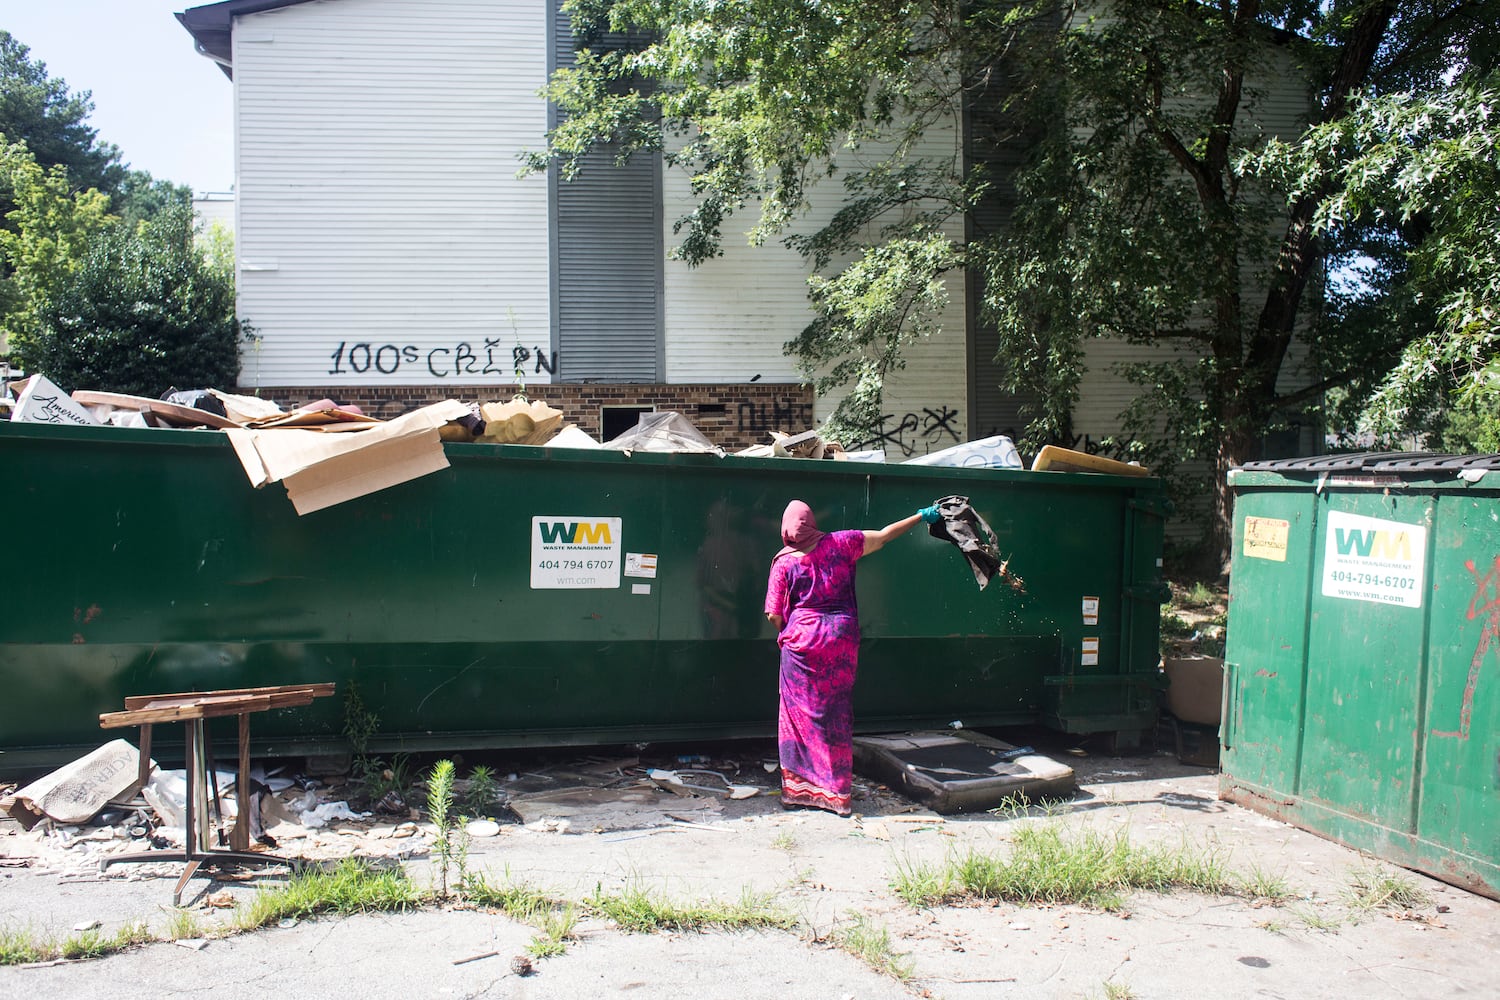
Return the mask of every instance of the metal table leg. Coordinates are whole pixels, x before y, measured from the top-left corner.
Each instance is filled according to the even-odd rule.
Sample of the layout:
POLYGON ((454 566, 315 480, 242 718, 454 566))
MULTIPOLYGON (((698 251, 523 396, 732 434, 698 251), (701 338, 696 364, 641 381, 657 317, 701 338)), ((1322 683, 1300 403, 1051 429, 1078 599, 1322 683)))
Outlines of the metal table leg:
MULTIPOLYGON (((285 864, 295 872, 302 869, 301 861, 245 850, 220 850, 208 848, 200 827, 204 814, 197 807, 199 794, 208 788, 206 735, 202 718, 185 721, 186 758, 185 767, 186 799, 184 815, 184 847, 180 856, 169 851, 155 850, 103 857, 99 864, 101 872, 116 863, 151 863, 181 860, 186 866, 176 884, 173 894, 173 906, 180 906, 181 895, 188 881, 203 867, 232 867, 239 864, 273 865, 285 864)), ((241 790, 236 827, 248 822, 248 724, 246 716, 241 714, 238 786, 241 790)))

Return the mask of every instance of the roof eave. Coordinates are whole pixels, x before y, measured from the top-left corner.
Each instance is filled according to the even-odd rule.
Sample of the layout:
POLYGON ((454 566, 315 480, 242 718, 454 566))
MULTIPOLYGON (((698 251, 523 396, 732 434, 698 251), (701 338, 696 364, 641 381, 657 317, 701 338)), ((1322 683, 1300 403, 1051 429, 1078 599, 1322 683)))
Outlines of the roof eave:
POLYGON ((304 3, 310 0, 224 0, 220 2, 192 8, 175 14, 176 19, 192 35, 197 53, 214 61, 228 77, 232 78, 232 35, 234 18, 240 15, 258 13, 304 3))

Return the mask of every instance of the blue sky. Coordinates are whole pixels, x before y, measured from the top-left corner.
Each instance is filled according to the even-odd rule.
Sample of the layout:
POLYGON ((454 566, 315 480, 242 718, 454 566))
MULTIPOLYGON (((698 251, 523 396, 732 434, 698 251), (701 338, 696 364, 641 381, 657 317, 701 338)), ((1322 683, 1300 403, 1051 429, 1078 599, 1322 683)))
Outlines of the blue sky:
POLYGON ((232 84, 214 63, 196 53, 191 37, 172 15, 197 4, 156 0, 0 0, 0 26, 31 49, 30 58, 44 62, 51 77, 64 79, 72 92, 91 91, 95 109, 90 121, 102 140, 116 144, 131 167, 149 171, 153 176, 192 186, 196 192, 229 190, 233 183, 232 84))

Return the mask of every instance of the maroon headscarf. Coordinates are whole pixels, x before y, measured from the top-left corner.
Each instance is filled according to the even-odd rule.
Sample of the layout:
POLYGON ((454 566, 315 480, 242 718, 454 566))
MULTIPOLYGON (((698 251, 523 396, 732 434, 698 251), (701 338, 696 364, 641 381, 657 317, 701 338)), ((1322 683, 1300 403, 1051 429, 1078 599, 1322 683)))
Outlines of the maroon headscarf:
POLYGON ((778 557, 792 552, 809 550, 826 534, 817 528, 812 509, 802 500, 793 500, 787 506, 783 515, 781 527, 781 537, 786 547, 777 553, 778 557))

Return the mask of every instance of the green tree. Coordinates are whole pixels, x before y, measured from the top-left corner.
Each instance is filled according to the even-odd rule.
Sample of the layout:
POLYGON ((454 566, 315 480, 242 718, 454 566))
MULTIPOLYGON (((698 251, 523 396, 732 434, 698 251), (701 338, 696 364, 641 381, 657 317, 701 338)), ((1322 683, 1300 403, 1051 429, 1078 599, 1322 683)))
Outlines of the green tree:
POLYGON ((237 379, 239 326, 234 314, 235 300, 232 272, 196 240, 190 205, 172 204, 136 227, 116 223, 94 239, 82 263, 46 301, 37 337, 27 345, 23 358, 27 366, 71 387, 107 387, 111 390, 156 397, 169 389, 233 385, 237 379))
POLYGON ((111 208, 126 224, 133 224, 150 219, 169 208, 176 206, 191 206, 193 195, 191 187, 155 178, 145 170, 129 170, 122 181, 118 191, 111 201, 111 208))
MULTIPOLYGON (((1464 77, 1436 92, 1407 91, 1359 98, 1346 118, 1312 129, 1299 143, 1272 142, 1253 165, 1278 177, 1293 193, 1332 187, 1314 214, 1314 228, 1337 239, 1344 232, 1389 234, 1383 277, 1387 286, 1358 282, 1348 298, 1397 305, 1377 315, 1415 334, 1408 339, 1385 336, 1376 323, 1355 326, 1370 342, 1405 340, 1395 364, 1348 395, 1352 426, 1381 440, 1424 427, 1450 448, 1493 450, 1500 441, 1500 163, 1495 156, 1500 132, 1500 80, 1464 77)), ((1349 253, 1366 252, 1369 242, 1355 244, 1349 253)))
POLYGON ((1134 370, 1146 393, 1130 415, 1157 460, 1200 459, 1211 468, 1213 504, 1206 551, 1217 562, 1229 553, 1228 468, 1258 457, 1266 428, 1402 350, 1400 342, 1337 360, 1323 350, 1325 378, 1297 392, 1279 390, 1294 333, 1317 348, 1325 327, 1315 308, 1328 248, 1313 223, 1332 182, 1285 201, 1270 179, 1239 168, 1268 138, 1253 113, 1270 80, 1303 73, 1309 85, 1311 125, 1342 121, 1359 89, 1439 91, 1455 67, 1492 65, 1500 27, 1500 3, 1442 0, 1403 4, 1365 0, 1119 2, 1096 18, 1061 0, 951 5, 890 0, 716 0, 570 0, 575 30, 591 47, 548 88, 564 117, 532 169, 555 159, 566 177, 592 149, 661 150, 668 165, 689 172, 697 203, 678 223, 680 257, 695 263, 713 256, 732 215, 757 208, 750 239, 784 235, 820 271, 811 288, 816 319, 790 346, 820 390, 854 385, 835 421, 864 422, 905 345, 935 323, 942 276, 961 266, 983 279, 987 319, 999 329, 1006 388, 1037 397, 1036 437, 1064 434, 1076 395, 1086 337, 1109 336, 1180 351, 1178 358, 1134 370), (945 234, 997 178, 951 157, 917 156, 925 130, 987 100, 996 110, 973 135, 972 163, 1021 141, 1029 157, 1013 181, 1020 194, 1009 228, 964 243, 945 234), (830 227, 786 236, 808 205, 811 185, 838 175, 848 202, 830 227), (877 166, 857 172, 840 168, 850 148, 889 151, 877 166), (619 46, 620 36, 652 41, 619 46))
POLYGON ((31 60, 29 48, 6 31, 0 29, 0 133, 25 143, 42 167, 63 166, 77 190, 93 188, 112 195, 118 192, 128 173, 115 146, 97 141, 97 131, 87 123, 93 108, 90 92, 72 93, 64 80, 49 77, 44 62, 31 60))
POLYGON ((12 207, 6 216, 6 225, 0 232, 0 308, 0 339, 5 339, 7 349, 25 356, 39 333, 41 313, 49 299, 82 263, 92 239, 110 224, 107 197, 95 190, 74 192, 65 168, 59 164, 45 170, 22 143, 9 142, 0 134, 0 185, 11 193, 12 207))

